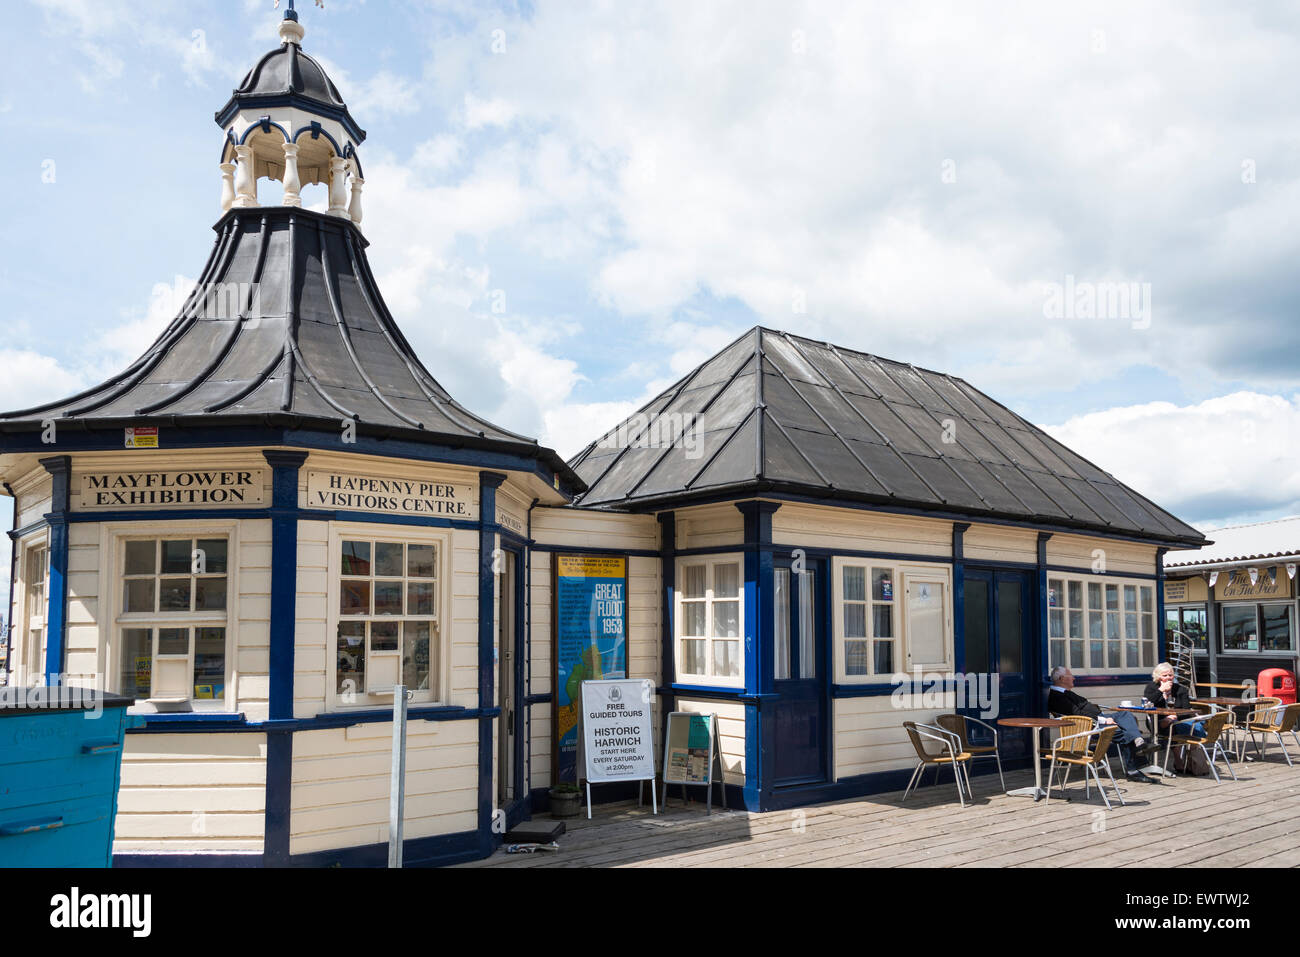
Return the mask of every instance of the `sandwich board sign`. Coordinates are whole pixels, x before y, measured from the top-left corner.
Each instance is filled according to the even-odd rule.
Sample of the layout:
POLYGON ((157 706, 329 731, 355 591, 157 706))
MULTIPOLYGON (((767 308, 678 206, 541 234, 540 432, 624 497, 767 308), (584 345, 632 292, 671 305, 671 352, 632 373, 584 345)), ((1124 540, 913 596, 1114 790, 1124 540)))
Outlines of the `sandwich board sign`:
MULTIPOLYGON (((583 761, 585 772, 589 820, 591 816, 591 784, 627 781, 650 781, 653 801, 655 772, 653 750, 652 717, 653 683, 647 679, 585 680, 581 683, 583 761)), ((653 802, 657 814, 657 801, 653 802)))
POLYGON ((706 813, 711 814, 712 784, 715 779, 722 789, 722 806, 726 806, 725 790, 722 779, 717 715, 688 712, 673 712, 668 715, 663 764, 664 800, 666 805, 668 783, 677 783, 683 785, 683 794, 687 785, 705 787, 707 792, 706 813), (714 778, 715 764, 719 774, 714 778))

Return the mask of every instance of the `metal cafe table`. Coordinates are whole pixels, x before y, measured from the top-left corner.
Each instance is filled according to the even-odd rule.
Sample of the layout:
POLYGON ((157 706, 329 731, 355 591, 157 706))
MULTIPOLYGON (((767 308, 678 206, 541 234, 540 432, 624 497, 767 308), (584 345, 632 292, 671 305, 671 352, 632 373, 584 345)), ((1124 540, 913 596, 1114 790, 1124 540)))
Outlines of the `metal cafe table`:
POLYGON ((1032 744, 1034 756, 1035 786, 1019 788, 1005 792, 1010 796, 1028 796, 1037 801, 1046 796, 1047 792, 1042 787, 1039 739, 1041 728, 1061 728, 1067 725, 1065 721, 1053 718, 1019 717, 997 719, 998 726, 1032 729, 1032 744))
MULTIPOLYGON (((1189 709, 1183 709, 1128 707, 1120 707, 1116 710, 1146 715, 1151 719, 1150 723, 1154 740, 1158 744, 1161 736, 1159 722, 1159 718, 1168 716, 1179 720, 1197 715, 1196 711, 1189 709)), ((1168 768, 1170 749, 1173 735, 1171 726, 1165 734, 1165 753, 1163 765, 1159 766, 1162 776, 1167 777, 1176 776, 1168 768)), ((1157 767, 1154 764, 1148 767, 1157 767)))

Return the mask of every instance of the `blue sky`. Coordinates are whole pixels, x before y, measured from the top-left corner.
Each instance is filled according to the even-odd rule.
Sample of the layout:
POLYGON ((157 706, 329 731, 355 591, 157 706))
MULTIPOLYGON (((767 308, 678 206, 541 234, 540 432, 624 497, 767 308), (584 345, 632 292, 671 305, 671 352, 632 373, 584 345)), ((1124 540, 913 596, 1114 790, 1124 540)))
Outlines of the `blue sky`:
MULTIPOLYGON (((571 454, 755 322, 961 375, 1189 521, 1206 527, 1300 512, 1300 237, 1294 225, 1300 204, 1300 14, 1293 5, 1259 3, 1246 10, 1194 3, 1056 5, 797 3, 445 3, 327 0, 324 10, 300 2, 306 51, 322 61, 367 133, 364 231, 386 299, 429 368, 469 408, 571 454), (1046 302, 1067 283, 1123 282, 1149 292, 1149 321, 1053 316, 1046 302)), ((272 0, 20 0, 7 4, 0 70, 0 178, 7 186, 0 242, 0 291, 5 305, 0 407, 25 407, 94 384, 142 353, 169 316, 160 287, 193 279, 208 254, 218 213, 220 131, 211 118, 247 69, 276 44, 272 0)))

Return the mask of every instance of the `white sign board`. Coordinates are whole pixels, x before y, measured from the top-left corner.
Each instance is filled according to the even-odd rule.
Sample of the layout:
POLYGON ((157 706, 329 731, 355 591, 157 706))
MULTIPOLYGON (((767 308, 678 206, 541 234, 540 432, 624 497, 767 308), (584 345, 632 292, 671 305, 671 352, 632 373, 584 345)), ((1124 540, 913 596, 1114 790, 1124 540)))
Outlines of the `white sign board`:
POLYGON ((182 471, 92 472, 79 473, 80 493, 76 500, 77 510, 210 506, 244 507, 265 505, 265 469, 198 469, 182 471))
POLYGON ((586 779, 591 783, 654 779, 652 720, 653 683, 647 679, 582 681, 583 733, 586 779))
POLYGON ((306 508, 376 512, 402 515, 471 520, 478 519, 478 504, 475 486, 467 484, 348 474, 311 470, 308 474, 306 508))

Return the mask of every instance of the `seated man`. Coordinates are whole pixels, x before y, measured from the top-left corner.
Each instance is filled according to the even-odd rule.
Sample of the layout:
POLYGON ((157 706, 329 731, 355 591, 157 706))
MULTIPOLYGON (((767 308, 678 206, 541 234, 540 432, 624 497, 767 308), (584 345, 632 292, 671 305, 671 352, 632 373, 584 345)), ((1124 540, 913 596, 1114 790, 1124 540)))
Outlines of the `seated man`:
POLYGON ((1140 759, 1155 749, 1155 744, 1144 740, 1133 714, 1126 712, 1113 712, 1103 713, 1100 707, 1073 691, 1074 677, 1067 667, 1058 666, 1051 671, 1051 687, 1048 700, 1048 709, 1050 713, 1062 715, 1081 715, 1095 719, 1099 725, 1115 724, 1118 729, 1117 740, 1122 750, 1129 777, 1135 779, 1146 779, 1140 770, 1140 759))

